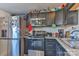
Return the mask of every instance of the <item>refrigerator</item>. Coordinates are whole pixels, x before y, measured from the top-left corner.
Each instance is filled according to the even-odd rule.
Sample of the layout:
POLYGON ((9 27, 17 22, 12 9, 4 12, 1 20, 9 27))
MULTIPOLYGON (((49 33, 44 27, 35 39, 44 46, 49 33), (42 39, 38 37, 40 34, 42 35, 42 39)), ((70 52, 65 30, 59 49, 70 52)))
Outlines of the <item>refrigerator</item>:
POLYGON ((20 17, 18 16, 12 16, 11 23, 11 30, 12 36, 12 40, 11 53, 12 56, 19 56, 20 54, 20 43, 19 45, 20 41, 20 17))

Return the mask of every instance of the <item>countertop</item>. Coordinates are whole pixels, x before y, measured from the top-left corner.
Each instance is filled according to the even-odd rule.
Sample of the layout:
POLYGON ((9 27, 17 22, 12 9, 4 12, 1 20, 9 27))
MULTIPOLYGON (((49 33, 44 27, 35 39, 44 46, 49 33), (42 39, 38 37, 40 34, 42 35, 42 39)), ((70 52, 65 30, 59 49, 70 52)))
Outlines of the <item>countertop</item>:
POLYGON ((50 37, 45 37, 51 39, 56 39, 60 44, 67 52, 70 56, 79 56, 79 49, 75 49, 70 47, 66 44, 67 42, 66 43, 67 38, 62 38, 50 37))
POLYGON ((67 42, 66 43, 67 38, 62 38, 50 37, 46 37, 44 38, 52 39, 56 39, 60 44, 67 52, 70 56, 79 56, 79 49, 75 49, 70 47, 66 44, 67 42))
POLYGON ((66 44, 67 42, 66 43, 66 38, 62 38, 58 39, 60 38, 55 38, 63 47, 68 53, 69 55, 74 56, 79 56, 79 49, 75 49, 70 47, 66 44))

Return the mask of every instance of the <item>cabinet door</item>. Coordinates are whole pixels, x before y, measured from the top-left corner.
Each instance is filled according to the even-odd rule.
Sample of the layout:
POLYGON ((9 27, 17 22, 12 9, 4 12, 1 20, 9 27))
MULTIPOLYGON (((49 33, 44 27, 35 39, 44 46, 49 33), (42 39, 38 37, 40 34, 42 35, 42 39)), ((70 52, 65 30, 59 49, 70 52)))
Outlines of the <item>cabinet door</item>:
POLYGON ((77 25, 78 23, 78 14, 77 13, 79 12, 75 11, 72 11, 74 12, 69 12, 67 18, 67 24, 72 25, 77 25))
POLYGON ((44 47, 45 51, 44 49, 45 53, 44 52, 45 56, 64 56, 66 51, 65 50, 57 41, 58 40, 52 39, 46 39, 45 42, 45 49, 44 47))
POLYGON ((45 55, 48 56, 55 56, 56 54, 56 49, 55 46, 56 48, 55 44, 55 40, 53 39, 46 39, 45 42, 45 55))
POLYGON ((58 25, 63 25, 64 19, 63 10, 59 11, 57 11, 56 14, 55 24, 58 25))
POLYGON ((45 55, 46 56, 56 56, 56 51, 54 50, 46 50, 45 55))
POLYGON ((24 53, 27 54, 28 54, 28 39, 24 38, 24 53))
POLYGON ((55 18, 55 12, 48 13, 48 14, 47 18, 48 16, 47 21, 47 25, 50 26, 53 24, 54 24, 55 18))
POLYGON ((56 46, 56 55, 59 56, 64 56, 65 54, 65 50, 61 45, 57 43, 56 46))
POLYGON ((55 40, 53 39, 47 39, 45 42, 45 49, 48 50, 55 50, 55 40))

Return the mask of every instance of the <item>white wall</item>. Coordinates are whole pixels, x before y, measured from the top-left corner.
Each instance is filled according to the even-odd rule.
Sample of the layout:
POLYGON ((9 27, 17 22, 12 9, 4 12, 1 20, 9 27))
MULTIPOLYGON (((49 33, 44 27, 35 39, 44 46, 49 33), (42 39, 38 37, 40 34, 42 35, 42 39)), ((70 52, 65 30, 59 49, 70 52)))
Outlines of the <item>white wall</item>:
POLYGON ((9 26, 10 20, 11 15, 7 12, 0 10, 0 49, 0 55, 8 55, 9 52, 10 54, 9 50, 10 44, 10 40, 7 40, 1 39, 2 38, 1 35, 1 30, 6 29, 7 31, 7 38, 11 37, 10 32, 9 26), (4 21, 8 24, 4 25, 3 23, 5 23, 2 21, 4 21), (3 19, 1 18, 4 17, 3 19))

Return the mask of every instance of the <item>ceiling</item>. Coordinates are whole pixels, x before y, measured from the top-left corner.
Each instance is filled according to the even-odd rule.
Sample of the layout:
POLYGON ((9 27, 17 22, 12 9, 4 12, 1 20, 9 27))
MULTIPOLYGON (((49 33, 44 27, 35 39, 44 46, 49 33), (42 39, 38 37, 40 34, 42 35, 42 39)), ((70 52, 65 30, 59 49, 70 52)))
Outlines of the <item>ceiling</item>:
POLYGON ((77 10, 79 7, 79 3, 75 3, 74 6, 69 10, 72 11, 77 10))
POLYGON ((61 4, 62 3, 0 3, 0 9, 8 12, 12 14, 25 14, 30 11, 36 9, 42 9, 50 7, 51 8, 59 7, 61 4))

